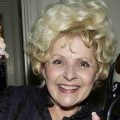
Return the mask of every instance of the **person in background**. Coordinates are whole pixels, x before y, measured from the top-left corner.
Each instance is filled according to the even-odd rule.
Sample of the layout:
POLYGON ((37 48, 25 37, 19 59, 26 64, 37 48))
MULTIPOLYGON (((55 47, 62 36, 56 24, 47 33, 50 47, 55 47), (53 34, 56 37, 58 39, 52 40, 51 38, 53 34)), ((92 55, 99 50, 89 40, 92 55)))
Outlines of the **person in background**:
MULTIPOLYGON (((3 91, 6 86, 6 80, 5 67, 5 61, 4 57, 5 56, 0 56, 0 91, 3 91)), ((1 38, 0 42, 0 46, 2 44, 3 48, 3 49, 4 50, 0 51, 0 55, 2 52, 3 55, 6 54, 6 57, 8 57, 8 54, 6 53, 3 53, 4 51, 5 46, 4 46, 1 41, 3 41, 2 37, 3 35, 3 31, 1 23, 0 24, 0 40, 1 38)), ((0 48, 0 50, 1 50, 1 49, 0 48)))
MULTIPOLYGON (((5 92, 1 94, 0 99, 0 120, 64 120, 102 120, 102 115, 100 111, 88 102, 87 98, 92 90, 99 86, 99 84, 102 80, 106 79, 109 73, 109 67, 112 61, 115 50, 115 43, 112 32, 111 28, 111 24, 107 16, 106 11, 106 6, 104 2, 100 0, 62 0, 61 2, 50 6, 43 12, 41 16, 34 24, 31 31, 31 34, 27 43, 25 51, 30 58, 32 66, 33 72, 37 75, 42 74, 43 77, 41 86, 31 86, 11 87, 5 90, 5 92)), ((5 44, 1 38, 0 45, 1 49, 5 50, 5 44)), ((1 56, 3 55, 8 56, 4 50, 3 54, 1 51, 1 56)))
POLYGON ((3 56, 4 54, 7 59, 9 56, 7 52, 5 50, 6 44, 5 46, 4 39, 2 37, 2 26, 0 26, 0 60, 3 56))

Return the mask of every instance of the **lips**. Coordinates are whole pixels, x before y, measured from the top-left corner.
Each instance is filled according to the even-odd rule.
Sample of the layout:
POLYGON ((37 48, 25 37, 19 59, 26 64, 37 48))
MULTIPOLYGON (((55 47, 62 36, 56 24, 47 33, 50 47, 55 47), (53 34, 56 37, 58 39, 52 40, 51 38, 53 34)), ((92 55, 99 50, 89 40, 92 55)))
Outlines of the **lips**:
POLYGON ((72 93, 77 92, 80 87, 81 86, 75 85, 69 85, 63 84, 59 84, 58 86, 60 91, 67 93, 72 93))

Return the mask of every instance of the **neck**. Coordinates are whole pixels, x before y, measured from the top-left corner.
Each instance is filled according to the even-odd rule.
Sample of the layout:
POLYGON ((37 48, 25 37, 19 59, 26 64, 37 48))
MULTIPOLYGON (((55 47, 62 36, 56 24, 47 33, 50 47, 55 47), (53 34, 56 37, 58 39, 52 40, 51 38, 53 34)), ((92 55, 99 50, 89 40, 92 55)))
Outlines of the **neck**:
POLYGON ((78 109, 77 107, 73 108, 66 108, 60 107, 56 105, 52 106, 54 107, 50 107, 48 108, 50 112, 52 119, 53 120, 62 120, 64 116, 69 117, 73 115, 78 109))

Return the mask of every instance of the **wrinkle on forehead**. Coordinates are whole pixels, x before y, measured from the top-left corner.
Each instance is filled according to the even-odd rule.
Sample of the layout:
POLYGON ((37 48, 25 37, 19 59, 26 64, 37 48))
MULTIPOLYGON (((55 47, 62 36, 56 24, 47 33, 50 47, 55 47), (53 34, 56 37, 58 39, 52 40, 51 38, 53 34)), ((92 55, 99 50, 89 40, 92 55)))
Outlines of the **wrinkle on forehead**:
POLYGON ((74 50, 74 48, 73 43, 75 39, 78 39, 83 42, 80 43, 83 43, 85 47, 91 50, 93 50, 91 46, 91 48, 86 45, 85 44, 81 37, 80 36, 80 35, 73 36, 65 35, 63 36, 57 40, 62 40, 61 43, 63 40, 63 45, 62 43, 60 47, 63 48, 65 48, 67 45, 69 48, 70 52, 74 53, 78 52, 74 50))
MULTIPOLYGON (((64 41, 62 45, 61 43, 61 46, 59 47, 64 48, 67 46, 69 47, 70 52, 75 53, 77 53, 73 50, 74 46, 72 49, 72 45, 74 45, 72 43, 76 37, 80 38, 82 40, 80 37, 81 36, 71 36, 65 35, 60 38, 61 39, 64 41)), ((62 41, 61 40, 61 42, 62 42, 62 41)))

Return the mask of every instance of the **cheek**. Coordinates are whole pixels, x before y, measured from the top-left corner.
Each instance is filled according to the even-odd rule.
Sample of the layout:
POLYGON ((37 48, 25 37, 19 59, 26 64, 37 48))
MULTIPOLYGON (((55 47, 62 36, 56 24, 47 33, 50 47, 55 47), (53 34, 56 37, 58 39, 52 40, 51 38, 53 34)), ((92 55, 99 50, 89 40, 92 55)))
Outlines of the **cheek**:
POLYGON ((58 68, 54 66, 50 65, 46 67, 45 71, 46 79, 49 80, 56 79, 63 73, 63 69, 62 68, 58 68))
POLYGON ((79 75, 83 81, 85 85, 92 85, 94 83, 95 79, 96 73, 92 71, 81 71, 79 74, 79 75))

